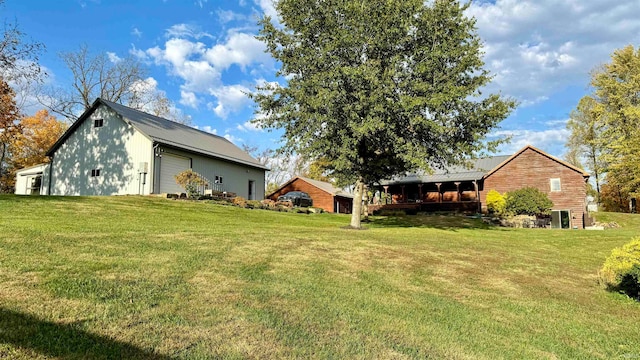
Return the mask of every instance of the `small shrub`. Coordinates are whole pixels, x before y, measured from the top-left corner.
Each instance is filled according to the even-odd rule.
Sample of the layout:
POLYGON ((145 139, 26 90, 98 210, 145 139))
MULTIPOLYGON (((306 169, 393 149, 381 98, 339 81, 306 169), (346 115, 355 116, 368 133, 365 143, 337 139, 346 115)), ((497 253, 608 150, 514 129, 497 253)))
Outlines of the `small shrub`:
POLYGON ((491 190, 487 193, 486 200, 487 211, 491 214, 499 215, 500 216, 504 214, 506 209, 506 201, 505 197, 495 190, 491 190))
POLYGON ((238 206, 244 208, 247 206, 247 200, 244 198, 240 196, 237 196, 232 199, 232 203, 233 205, 238 206))
POLYGON ((505 196, 506 203, 505 206, 506 212, 515 215, 549 215, 553 206, 553 202, 548 197, 546 193, 544 193, 536 188, 530 187, 527 187, 509 192, 505 196))
POLYGON ((266 200, 261 200, 260 202, 262 206, 262 208, 267 209, 274 209, 276 205, 276 202, 270 199, 264 199, 266 200))
POLYGON ((256 200, 250 200, 246 202, 246 207, 252 209, 260 209, 262 208, 262 204, 260 201, 256 200))
POLYGON ((610 290, 622 292, 633 298, 638 299, 640 288, 640 236, 619 248, 614 248, 609 256, 606 260, 600 272, 600 281, 610 290))
POLYGON ((182 172, 174 176, 176 183, 185 189, 186 195, 190 198, 197 197, 195 196, 199 195, 198 190, 199 187, 203 187, 208 184, 205 179, 199 174, 189 169, 182 172))

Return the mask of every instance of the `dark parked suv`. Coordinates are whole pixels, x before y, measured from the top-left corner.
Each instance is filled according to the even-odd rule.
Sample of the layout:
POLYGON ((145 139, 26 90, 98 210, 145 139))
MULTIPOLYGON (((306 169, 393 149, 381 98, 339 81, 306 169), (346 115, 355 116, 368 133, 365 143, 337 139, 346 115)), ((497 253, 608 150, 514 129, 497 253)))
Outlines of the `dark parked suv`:
POLYGON ((292 205, 296 206, 305 207, 309 207, 313 206, 313 201, 307 193, 299 191, 293 191, 285 194, 279 197, 278 196, 278 201, 288 201, 292 203, 292 205))

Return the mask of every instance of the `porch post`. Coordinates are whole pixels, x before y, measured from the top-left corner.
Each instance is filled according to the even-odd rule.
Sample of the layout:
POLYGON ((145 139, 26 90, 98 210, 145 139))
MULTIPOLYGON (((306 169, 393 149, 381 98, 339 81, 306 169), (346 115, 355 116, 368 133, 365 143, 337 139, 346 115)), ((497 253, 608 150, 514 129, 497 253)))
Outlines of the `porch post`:
POLYGON ((479 190, 478 185, 476 180, 472 181, 474 188, 476 198, 477 206, 478 213, 481 213, 482 209, 481 208, 481 204, 479 196, 479 190))
POLYGON ((403 203, 406 202, 405 197, 405 185, 401 185, 402 195, 402 201, 403 203))
POLYGON ((388 199, 389 201, 388 194, 388 190, 389 186, 388 185, 384 185, 383 187, 385 194, 385 204, 388 204, 389 203, 388 199))
POLYGON ((438 192, 438 202, 441 203, 442 201, 442 194, 440 188, 441 190, 441 187, 442 183, 436 183, 437 188, 438 192))
POLYGON ((460 184, 462 183, 458 182, 454 182, 454 184, 455 184, 457 188, 457 192, 456 201, 460 202, 460 197, 461 199, 460 192, 460 184))
POLYGON ((422 191, 422 186, 424 185, 420 184, 418 185, 419 195, 419 199, 421 203, 423 198, 422 191))

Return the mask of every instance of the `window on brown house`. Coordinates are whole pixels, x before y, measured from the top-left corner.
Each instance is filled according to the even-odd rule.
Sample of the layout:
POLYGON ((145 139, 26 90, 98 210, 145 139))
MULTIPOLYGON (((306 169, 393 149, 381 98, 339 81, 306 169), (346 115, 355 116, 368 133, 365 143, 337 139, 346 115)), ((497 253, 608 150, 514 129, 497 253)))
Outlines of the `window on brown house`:
POLYGON ((557 192, 561 191, 561 183, 560 178, 554 178, 550 179, 550 187, 552 192, 557 192))

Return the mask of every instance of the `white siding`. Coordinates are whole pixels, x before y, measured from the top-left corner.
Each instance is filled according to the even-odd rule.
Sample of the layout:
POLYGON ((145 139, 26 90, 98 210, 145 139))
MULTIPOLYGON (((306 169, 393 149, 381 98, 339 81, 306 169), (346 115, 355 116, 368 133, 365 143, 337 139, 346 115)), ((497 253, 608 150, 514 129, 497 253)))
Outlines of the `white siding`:
POLYGON ((153 159, 152 144, 151 140, 120 119, 113 111, 102 104, 76 129, 56 151, 52 159, 51 194, 56 195, 106 195, 149 194, 151 188, 150 173, 143 177, 139 172, 140 164, 146 162, 150 170, 153 159), (94 119, 104 119, 102 127, 94 127, 94 119), (100 169, 100 176, 92 177, 92 169, 100 169))
POLYGON ((41 178, 41 185, 38 191, 38 195, 46 195, 48 174, 49 169, 48 164, 43 164, 31 167, 30 167, 16 171, 16 175, 15 194, 20 195, 32 195, 31 189, 32 181, 35 177, 40 176, 41 178))
MULTIPOLYGON (((174 149, 165 148, 163 154, 168 153, 190 158, 192 163, 192 169, 206 178, 211 183, 215 182, 215 176, 222 176, 223 180, 222 187, 223 191, 231 192, 248 199, 249 195, 249 180, 254 181, 254 186, 255 192, 253 196, 256 199, 264 199, 265 191, 265 171, 263 170, 239 164, 225 161, 174 149)), ((165 180, 160 179, 160 183, 165 180)))

